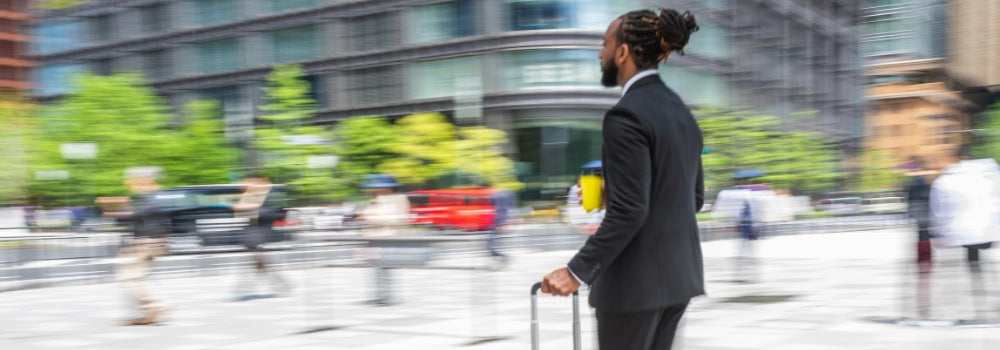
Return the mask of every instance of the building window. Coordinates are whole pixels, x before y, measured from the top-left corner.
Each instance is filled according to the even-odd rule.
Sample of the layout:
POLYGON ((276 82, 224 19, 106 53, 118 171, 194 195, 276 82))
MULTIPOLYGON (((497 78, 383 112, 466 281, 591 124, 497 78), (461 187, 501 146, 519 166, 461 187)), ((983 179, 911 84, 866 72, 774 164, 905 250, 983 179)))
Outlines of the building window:
POLYGON ((98 75, 109 75, 113 74, 114 69, 113 60, 112 58, 105 58, 96 60, 91 63, 91 73, 98 75))
POLYGON ((307 60, 316 58, 321 51, 321 44, 319 38, 319 29, 314 25, 304 26, 277 30, 271 33, 272 46, 274 55, 273 59, 275 63, 283 63, 307 60))
MULTIPOLYGON (((582 165, 601 156, 601 125, 599 121, 577 121, 572 123, 547 121, 523 122, 515 124, 513 132, 517 150, 517 174, 520 181, 528 184, 520 198, 527 200, 550 200, 566 195, 568 189, 577 179, 582 165)), ((594 120, 599 120, 600 116, 593 116, 594 120)))
POLYGON ((317 0, 270 0, 271 7, 272 11, 278 12, 285 11, 301 9, 316 6, 318 2, 317 0))
POLYGON ((692 35, 690 45, 685 46, 685 53, 688 53, 714 59, 725 58, 729 57, 729 50, 728 29, 710 22, 706 21, 700 24, 700 29, 692 35))
POLYGON ((510 17, 510 23, 511 29, 516 31, 523 30, 553 29, 564 28, 572 28, 576 26, 577 18, 576 4, 574 2, 564 1, 550 0, 548 1, 509 1, 510 17))
POLYGON ((509 52, 505 83, 507 90, 516 90, 540 88, 567 87, 582 87, 599 88, 601 75, 596 50, 526 50, 509 52))
POLYGON ((198 44, 198 54, 201 73, 214 73, 242 68, 242 59, 238 40, 235 38, 231 38, 207 42, 198 44))
POLYGON ((238 0, 200 0, 195 2, 198 13, 198 18, 201 25, 212 25, 235 21, 240 18, 240 5, 238 0))
POLYGON ((100 43, 112 40, 112 20, 111 15, 103 15, 90 18, 89 23, 90 27, 91 39, 92 42, 100 43))
POLYGON ((157 3, 155 4, 146 6, 139 8, 142 28, 144 33, 152 35, 161 34, 169 30, 170 17, 167 5, 167 3, 157 3))
POLYGON ((70 21, 52 22, 39 25, 36 30, 37 36, 36 52, 40 54, 47 54, 71 50, 75 49, 80 47, 83 40, 82 33, 84 33, 84 25, 82 22, 70 21))
POLYGON ((166 49, 151 51, 143 54, 143 70, 148 80, 152 81, 168 79, 173 75, 172 62, 169 55, 170 52, 166 49))
POLYGON ((414 63, 410 72, 408 99, 421 99, 447 97, 456 96, 458 79, 470 78, 479 79, 481 72, 479 57, 463 57, 459 58, 429 61, 414 63))
POLYGON ((309 95, 316 103, 317 108, 326 108, 330 107, 329 95, 326 86, 326 78, 321 76, 311 75, 303 78, 309 85, 309 95))
POLYGON ((410 31, 410 41, 414 43, 425 43, 473 35, 477 33, 477 24, 479 19, 476 15, 475 2, 471 0, 460 0, 421 6, 415 9, 412 22, 413 27, 410 31))
POLYGON ((570 28, 604 31, 612 20, 625 13, 635 9, 648 7, 647 3, 637 0, 608 0, 590 1, 568 0, 505 0, 509 20, 508 29, 516 31, 523 30, 532 30, 570 28))
POLYGON ((55 95, 68 93, 74 89, 73 82, 77 75, 85 72, 85 66, 77 64, 60 64, 41 67, 37 71, 37 93, 41 95, 55 95))
POLYGON ((351 50, 360 52, 399 47, 400 41, 400 29, 398 21, 394 13, 380 13, 371 15, 352 18, 350 22, 351 36, 349 37, 351 50))
POLYGON ((400 100, 402 88, 401 83, 403 81, 400 76, 398 67, 394 66, 379 67, 357 70, 350 73, 349 85, 347 88, 347 94, 352 105, 358 105, 381 104, 400 100))
POLYGON ((660 75, 668 87, 673 87, 675 92, 688 104, 702 106, 725 106, 729 105, 730 94, 728 81, 724 76, 694 69, 690 67, 671 64, 661 65, 660 75))
POLYGON ((213 88, 198 90, 197 93, 199 99, 213 100, 217 102, 222 113, 222 118, 224 122, 226 135, 233 138, 237 138, 238 141, 252 129, 253 125, 253 120, 251 108, 247 102, 241 94, 241 90, 239 86, 223 86, 213 88))

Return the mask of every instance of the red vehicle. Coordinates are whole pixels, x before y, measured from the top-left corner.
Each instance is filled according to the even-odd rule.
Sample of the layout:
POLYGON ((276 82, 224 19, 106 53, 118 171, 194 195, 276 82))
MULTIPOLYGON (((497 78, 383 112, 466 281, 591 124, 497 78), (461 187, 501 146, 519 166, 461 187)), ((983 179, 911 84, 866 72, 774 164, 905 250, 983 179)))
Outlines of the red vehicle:
POLYGON ((407 193, 411 204, 411 212, 414 216, 414 224, 428 225, 441 229, 454 229, 472 231, 478 231, 490 229, 494 225, 496 213, 493 197, 498 191, 488 187, 472 187, 470 188, 460 188, 412 191, 407 193))

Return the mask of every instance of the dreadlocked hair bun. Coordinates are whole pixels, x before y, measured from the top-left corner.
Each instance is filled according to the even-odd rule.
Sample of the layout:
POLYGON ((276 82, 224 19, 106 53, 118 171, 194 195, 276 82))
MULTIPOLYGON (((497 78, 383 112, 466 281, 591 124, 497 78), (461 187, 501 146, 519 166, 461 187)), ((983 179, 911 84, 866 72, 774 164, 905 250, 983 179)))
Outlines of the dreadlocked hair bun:
POLYGON ((683 13, 670 9, 661 8, 659 16, 649 10, 642 10, 632 11, 622 16, 622 22, 619 32, 619 40, 629 46, 637 67, 642 68, 650 68, 665 60, 669 54, 676 51, 682 55, 692 33, 696 32, 699 28, 693 14, 687 11, 683 13))
POLYGON ((661 45, 667 51, 676 51, 682 55, 684 54, 683 49, 687 44, 691 34, 699 30, 695 17, 688 11, 681 13, 674 10, 661 8, 659 17, 657 23, 658 32, 660 33, 661 45))

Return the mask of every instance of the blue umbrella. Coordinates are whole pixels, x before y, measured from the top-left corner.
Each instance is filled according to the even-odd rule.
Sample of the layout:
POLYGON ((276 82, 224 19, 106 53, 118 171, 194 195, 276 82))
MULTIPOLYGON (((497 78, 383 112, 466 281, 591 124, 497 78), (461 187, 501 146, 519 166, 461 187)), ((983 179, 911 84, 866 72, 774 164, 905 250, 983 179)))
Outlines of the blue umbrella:
POLYGON ((733 179, 747 179, 765 176, 765 172, 755 169, 745 169, 743 170, 737 170, 732 173, 733 179))
POLYGON ((374 174, 370 175, 365 175, 362 186, 360 186, 364 189, 394 188, 399 186, 394 177, 388 174, 374 174))
POLYGON ((601 169, 602 167, 602 161, 600 160, 594 160, 585 164, 580 168, 585 169, 601 169))

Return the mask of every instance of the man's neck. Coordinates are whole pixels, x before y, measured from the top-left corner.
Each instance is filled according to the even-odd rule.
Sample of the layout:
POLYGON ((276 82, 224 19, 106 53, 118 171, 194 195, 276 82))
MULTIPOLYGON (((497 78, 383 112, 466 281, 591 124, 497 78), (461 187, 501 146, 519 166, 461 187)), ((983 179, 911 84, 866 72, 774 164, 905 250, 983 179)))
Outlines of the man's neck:
POLYGON ((629 79, 623 85, 622 96, 638 81, 647 76, 654 75, 658 72, 654 69, 647 69, 645 70, 639 71, 631 75, 629 79))

